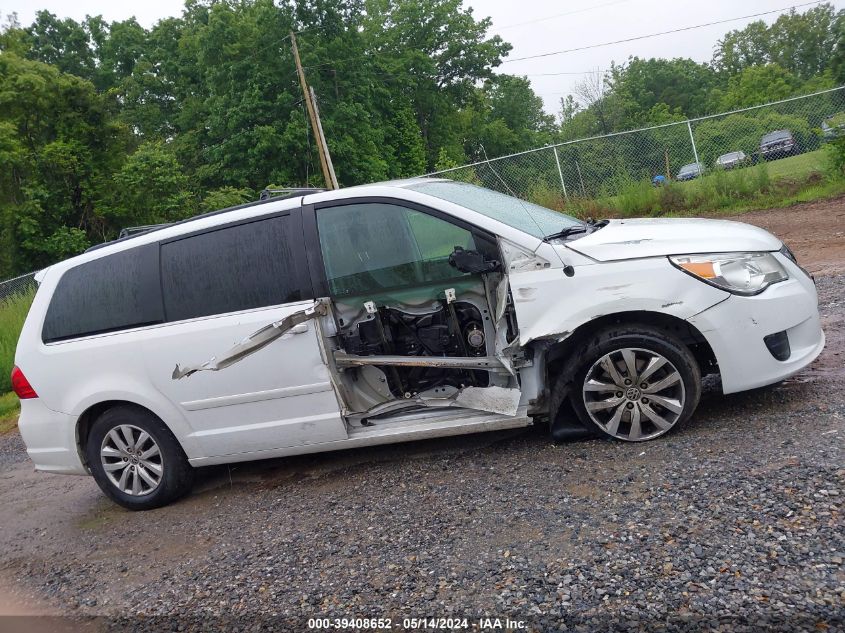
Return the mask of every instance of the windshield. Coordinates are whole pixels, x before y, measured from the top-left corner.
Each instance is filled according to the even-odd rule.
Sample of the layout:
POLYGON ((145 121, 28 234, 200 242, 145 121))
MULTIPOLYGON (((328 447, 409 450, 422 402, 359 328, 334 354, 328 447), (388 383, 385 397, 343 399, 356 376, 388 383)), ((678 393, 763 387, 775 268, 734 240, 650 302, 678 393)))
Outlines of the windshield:
POLYGON ((466 183, 443 181, 434 181, 411 185, 409 189, 436 197, 480 213, 538 238, 554 234, 573 226, 582 226, 584 223, 568 215, 482 187, 466 183))
POLYGON ((742 157, 742 152, 733 152, 721 156, 719 159, 721 161, 726 161, 738 159, 742 157))
POLYGON ((689 164, 684 166, 680 169, 679 174, 689 173, 698 171, 699 168, 697 164, 689 164))

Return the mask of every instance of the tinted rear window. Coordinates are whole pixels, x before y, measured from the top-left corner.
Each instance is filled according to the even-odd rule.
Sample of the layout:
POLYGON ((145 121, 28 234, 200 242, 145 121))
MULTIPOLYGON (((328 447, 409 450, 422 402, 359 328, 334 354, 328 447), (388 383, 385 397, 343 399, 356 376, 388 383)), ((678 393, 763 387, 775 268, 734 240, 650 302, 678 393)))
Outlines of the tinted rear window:
POLYGON ((161 322, 163 318, 162 305, 157 272, 157 245, 145 245, 81 264, 65 272, 59 281, 47 312, 41 338, 46 342, 123 329, 161 322))
POLYGON ((218 229, 166 243, 161 246, 161 277, 166 319, 173 321, 275 305, 301 300, 290 242, 290 217, 286 215, 218 229))

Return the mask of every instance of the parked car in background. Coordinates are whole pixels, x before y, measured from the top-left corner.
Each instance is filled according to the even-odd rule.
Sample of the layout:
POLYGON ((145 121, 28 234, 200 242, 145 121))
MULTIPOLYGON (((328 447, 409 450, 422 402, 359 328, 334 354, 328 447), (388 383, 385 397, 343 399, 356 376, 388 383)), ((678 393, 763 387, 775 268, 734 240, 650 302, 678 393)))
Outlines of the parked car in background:
POLYGON ((797 152, 797 144, 790 130, 783 129, 771 132, 763 136, 760 143, 760 154, 763 159, 770 160, 781 158, 791 155, 797 152))
POLYGON ((716 167, 724 169, 732 169, 745 166, 750 163, 749 157, 742 151, 734 151, 722 155, 717 158, 715 162, 716 167))
POLYGON ((840 112, 824 119, 821 124, 821 128, 824 140, 831 140, 839 137, 845 134, 845 112, 840 112))
POLYGON ((704 168, 701 163, 693 163, 682 166, 675 178, 679 181, 686 181, 691 180, 702 175, 704 168))
POLYGON ((705 374, 721 374, 721 390, 727 394, 767 385, 795 374, 818 356, 824 344, 814 283, 779 239, 759 227, 710 219, 621 219, 587 222, 475 185, 438 179, 416 179, 326 191, 311 191, 225 209, 107 243, 39 272, 38 290, 20 336, 11 383, 21 400, 20 432, 37 470, 91 476, 114 502, 136 511, 161 506, 190 491, 195 467, 527 426, 535 420, 549 421, 556 437, 578 423, 619 441, 653 440, 687 421, 697 407, 705 374))

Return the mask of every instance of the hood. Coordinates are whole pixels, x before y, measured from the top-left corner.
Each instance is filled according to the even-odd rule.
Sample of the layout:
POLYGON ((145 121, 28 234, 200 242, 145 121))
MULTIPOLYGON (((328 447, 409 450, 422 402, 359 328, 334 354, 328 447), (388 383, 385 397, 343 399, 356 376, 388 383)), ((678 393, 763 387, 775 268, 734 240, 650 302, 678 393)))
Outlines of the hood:
POLYGON ((684 254, 720 252, 771 251, 781 248, 781 241, 765 230, 744 223, 722 220, 667 218, 653 219, 636 219, 612 220, 603 228, 581 238, 565 243, 568 248, 599 261, 607 261, 684 254))

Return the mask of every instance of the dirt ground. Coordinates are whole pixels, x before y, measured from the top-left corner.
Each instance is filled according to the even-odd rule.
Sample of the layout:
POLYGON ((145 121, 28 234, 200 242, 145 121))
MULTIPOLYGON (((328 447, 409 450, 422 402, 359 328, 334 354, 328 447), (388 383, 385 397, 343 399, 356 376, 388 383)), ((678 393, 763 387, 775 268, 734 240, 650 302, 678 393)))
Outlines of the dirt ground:
MULTIPOLYGON (((212 468, 202 471, 194 493, 176 505, 144 513, 128 513, 103 497, 91 478, 54 476, 33 472, 16 432, 0 437, 0 616, 27 615, 106 616, 86 623, 87 629, 215 630, 229 617, 276 618, 276 630, 305 630, 307 616, 336 616, 483 614, 525 618, 533 630, 545 630, 565 621, 603 631, 619 619, 636 631, 672 617, 697 617, 700 625, 747 619, 750 631, 786 621, 784 630, 841 630, 845 601, 842 522, 845 417, 845 198, 731 217, 763 227, 782 238, 818 281, 827 346, 819 360, 799 375, 775 387, 726 397, 710 387, 690 425, 642 447, 595 440, 554 446, 538 428, 212 468)), ((0 630, 37 630, 35 622, 0 617, 0 630)), ((79 620, 51 620, 49 625, 75 631, 79 620)))
POLYGON ((727 218, 756 225, 768 230, 780 238, 793 250, 802 266, 814 274, 821 275, 842 274, 845 270, 845 198, 839 198, 803 204, 787 208, 752 212, 727 218))

